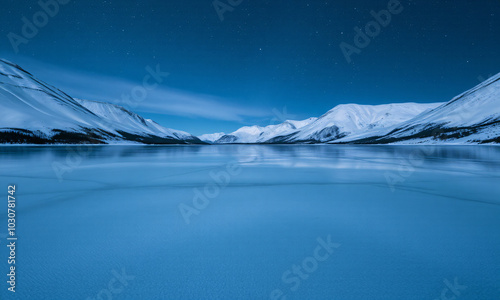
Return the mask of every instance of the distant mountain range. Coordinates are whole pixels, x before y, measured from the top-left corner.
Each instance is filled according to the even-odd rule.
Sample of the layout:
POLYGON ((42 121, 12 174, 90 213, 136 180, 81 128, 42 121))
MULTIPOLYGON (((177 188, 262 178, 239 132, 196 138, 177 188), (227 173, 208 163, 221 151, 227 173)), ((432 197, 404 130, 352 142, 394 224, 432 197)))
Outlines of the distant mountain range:
POLYGON ((188 133, 163 127, 151 120, 142 117, 122 107, 108 103, 73 98, 60 90, 43 82, 13 63, 0 59, 0 109, 2 113, 0 120, 0 143, 21 144, 57 144, 80 143, 105 144, 122 143, 161 144, 340 144, 433 144, 437 143, 466 144, 500 143, 500 74, 494 76, 470 90, 445 103, 420 104, 414 103, 404 103, 380 105, 360 105, 354 104, 338 105, 318 118, 310 118, 300 121, 288 120, 280 124, 263 127, 257 126, 245 126, 230 134, 220 133, 207 134, 196 137, 188 133))
POLYGON ((205 136, 199 137, 205 141, 219 144, 230 143, 324 143, 345 138, 356 133, 365 133, 388 127, 408 120, 416 116, 425 111, 434 109, 441 103, 429 104, 402 103, 400 104, 376 105, 377 106, 349 104, 337 106, 319 118, 312 118, 302 121, 286 121, 282 124, 263 127, 255 126, 241 128, 230 134, 224 135, 216 140, 211 141, 205 136))
POLYGON ((218 144, 238 143, 243 144, 316 144, 320 143, 339 144, 467 144, 500 143, 500 73, 479 85, 445 103, 418 104, 414 103, 404 103, 381 105, 360 105, 354 104, 338 105, 319 118, 312 118, 302 121, 287 121, 278 125, 243 127, 230 134, 216 134, 199 136, 207 143, 218 144))
POLYGON ((317 120, 317 118, 311 118, 301 121, 288 120, 278 125, 270 125, 266 127, 254 126, 245 126, 230 134, 219 133, 202 135, 198 138, 209 143, 227 144, 234 143, 265 143, 274 138, 280 136, 284 136, 296 132, 300 129, 317 120))

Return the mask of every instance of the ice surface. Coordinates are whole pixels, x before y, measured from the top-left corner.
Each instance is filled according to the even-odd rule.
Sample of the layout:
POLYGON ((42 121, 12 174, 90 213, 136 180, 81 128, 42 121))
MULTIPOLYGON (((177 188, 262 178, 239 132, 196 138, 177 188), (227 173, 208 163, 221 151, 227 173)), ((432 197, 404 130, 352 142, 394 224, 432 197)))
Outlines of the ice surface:
MULTIPOLYGON (((468 287, 456 299, 500 299, 500 184, 500 146, 351 146, 329 145, 303 146, 225 145, 220 146, 164 146, 26 147, 20 146, 0 147, 0 172, 5 199, 8 184, 17 184, 18 285, 15 297, 6 291, 6 275, 0 293, 0 299, 35 299, 39 300, 96 299, 99 293, 108 289, 114 270, 134 276, 120 291, 112 294, 112 299, 269 299, 272 291, 279 289, 291 299, 440 299, 446 280, 468 287), (318 244, 317 239, 329 236, 340 245, 294 292, 282 279, 283 273, 312 255, 318 244), (186 223, 179 210, 179 204, 192 205, 195 189, 202 191, 208 186, 212 197, 208 205, 186 223), (229 182, 215 191, 216 182, 229 182), (221 176, 229 167, 233 175, 221 176)), ((1 246, 0 267, 7 273, 7 247, 1 246)), ((6 213, 0 217, 0 235, 7 227, 6 213)))

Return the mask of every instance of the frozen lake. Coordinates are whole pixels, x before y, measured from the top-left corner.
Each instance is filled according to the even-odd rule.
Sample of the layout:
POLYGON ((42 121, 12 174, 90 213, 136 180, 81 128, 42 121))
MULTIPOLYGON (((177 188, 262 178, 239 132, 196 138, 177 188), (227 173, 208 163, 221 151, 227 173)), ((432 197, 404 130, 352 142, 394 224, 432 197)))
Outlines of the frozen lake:
POLYGON ((0 174, 5 202, 0 221, 0 265, 3 278, 0 293, 0 299, 69 300, 74 299, 280 299, 392 299, 500 299, 500 147, 480 146, 184 146, 0 147, 0 174), (5 236, 7 232, 7 184, 17 185, 17 223, 16 296, 7 291, 8 255, 5 236))

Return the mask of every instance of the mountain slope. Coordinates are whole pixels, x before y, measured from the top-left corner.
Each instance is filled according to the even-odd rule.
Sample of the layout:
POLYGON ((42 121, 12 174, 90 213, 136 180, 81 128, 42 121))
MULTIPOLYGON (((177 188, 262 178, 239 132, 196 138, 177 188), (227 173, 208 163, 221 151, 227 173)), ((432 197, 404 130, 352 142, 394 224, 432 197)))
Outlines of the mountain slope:
POLYGON ((212 143, 216 144, 239 143, 246 144, 263 143, 267 144, 322 143, 349 143, 372 144, 403 143, 500 143, 500 73, 446 103, 419 104, 415 103, 404 103, 381 105, 360 105, 354 104, 338 105, 319 118, 311 118, 301 121, 289 120, 277 125, 243 127, 230 134, 219 133, 199 136, 203 141, 185 132, 165 128, 151 120, 146 119, 120 106, 102 102, 74 99, 60 90, 41 81, 17 65, 0 59, 0 143, 33 143, 37 144, 54 143, 108 143, 135 142, 149 144, 195 144, 212 143))
POLYGON ((13 63, 0 59, 0 110, 2 114, 0 121, 0 143, 34 143, 38 144, 51 143, 104 143, 129 141, 145 143, 202 143, 198 139, 188 134, 163 128, 159 125, 141 121, 142 117, 130 112, 123 108, 109 104, 74 99, 63 92, 37 79, 31 74, 13 63))
POLYGON ((352 139, 348 142, 359 143, 474 143, 481 143, 500 142, 500 73, 454 98, 449 102, 409 120, 380 132, 370 137, 364 137, 360 136, 352 139))
POLYGON ((271 143, 324 143, 340 139, 363 132, 368 134, 377 130, 395 125, 408 120, 425 111, 430 110, 442 104, 440 103, 425 104, 409 103, 397 103, 399 104, 375 105, 360 105, 354 104, 338 105, 315 121, 302 128, 298 131, 290 135, 278 136, 268 141, 271 143))
POLYGON ((294 121, 288 121, 282 124, 264 127, 254 126, 241 128, 233 133, 220 138, 216 143, 255 143, 278 144, 313 143, 337 143, 382 144, 394 143, 405 144, 432 144, 436 143, 459 144, 500 143, 500 73, 484 82, 445 103, 434 103, 428 104, 404 103, 381 105, 360 105, 354 104, 338 105, 316 120, 311 119, 302 126, 289 126, 294 121))
POLYGON ((251 144, 256 143, 264 143, 278 136, 291 134, 296 132, 305 126, 317 120, 314 118, 310 118, 305 120, 299 121, 289 120, 277 125, 270 125, 265 127, 257 126, 246 126, 239 129, 232 133, 223 136, 214 142, 218 144, 235 143, 251 144))
POLYGON ((139 115, 132 112, 120 106, 108 103, 86 100, 74 99, 80 104, 103 119, 112 124, 114 130, 124 132, 136 134, 148 134, 152 136, 156 136, 166 138, 177 139, 194 142, 197 140, 194 137, 188 133, 181 131, 166 128, 149 119, 145 119, 139 115))
POLYGON ((226 134, 223 132, 219 132, 221 133, 205 134, 197 137, 200 139, 200 140, 209 143, 213 143, 219 139, 226 134))

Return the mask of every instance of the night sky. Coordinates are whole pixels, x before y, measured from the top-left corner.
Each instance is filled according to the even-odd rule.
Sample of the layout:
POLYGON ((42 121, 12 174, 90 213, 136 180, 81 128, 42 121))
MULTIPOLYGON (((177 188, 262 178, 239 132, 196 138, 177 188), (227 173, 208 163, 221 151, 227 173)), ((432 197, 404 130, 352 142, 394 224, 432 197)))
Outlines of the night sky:
MULTIPOLYGON (((378 104, 397 102, 443 102, 500 71, 500 0, 453 1, 401 0, 402 12, 392 15, 390 23, 359 53, 351 56, 352 61, 348 63, 339 45, 343 42, 354 45, 355 27, 363 28, 375 18, 369 12, 387 9, 389 0, 321 0, 312 1, 220 0, 221 5, 237 4, 220 17, 211 0, 184 0, 180 1, 146 0, 71 1, 59 5, 59 12, 51 16, 35 36, 18 45, 17 54, 9 39, 9 32, 22 37, 23 16, 30 20, 42 9, 36 1, 20 0, 4 0, 0 14, 0 56, 19 64, 39 78, 67 92, 74 97, 118 103, 146 117, 152 118, 167 127, 184 130, 196 134, 222 131, 230 132, 244 125, 268 125, 286 119, 302 119, 323 114, 336 105, 345 103, 378 104), (140 101, 127 105, 122 97, 141 86, 149 65, 154 70, 158 64, 161 71, 169 73, 140 101)), ((42 16, 38 23, 45 22, 42 16)))

